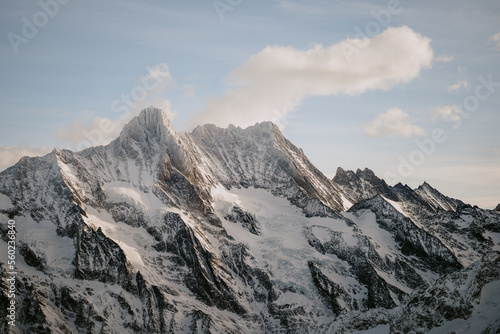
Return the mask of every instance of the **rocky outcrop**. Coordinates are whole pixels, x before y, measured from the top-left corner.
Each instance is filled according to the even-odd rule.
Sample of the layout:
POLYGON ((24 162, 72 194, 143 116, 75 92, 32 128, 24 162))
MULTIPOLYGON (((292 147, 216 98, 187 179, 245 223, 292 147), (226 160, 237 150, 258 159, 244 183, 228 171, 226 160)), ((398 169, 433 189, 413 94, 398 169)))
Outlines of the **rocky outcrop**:
POLYGON ((233 205, 229 214, 228 214, 223 218, 234 223, 241 223, 243 227, 247 229, 252 233, 259 236, 259 230, 255 216, 245 211, 237 205, 233 205))
POLYGON ((439 279, 435 284, 425 289, 419 289, 410 296, 402 308, 402 313, 391 322, 391 332, 397 333, 420 332, 426 332, 435 327, 440 326, 449 321, 456 319, 466 319, 470 317, 476 305, 480 302, 482 289, 486 284, 500 280, 500 253, 496 252, 489 252, 482 257, 480 261, 460 271, 455 272, 439 279))
POLYGON ((363 200, 371 198, 377 195, 382 195, 390 199, 398 201, 398 199, 392 190, 390 186, 387 185, 385 181, 377 177, 373 171, 367 168, 363 170, 359 169, 355 172, 349 170, 345 170, 340 167, 338 167, 336 174, 332 181, 340 186, 344 192, 348 195, 352 203, 356 203, 363 200))
POLYGON ((392 234, 402 253, 407 256, 412 256, 417 258, 426 266, 436 272, 441 273, 446 273, 463 268, 454 255, 440 240, 419 227, 413 222, 395 209, 391 204, 378 195, 372 199, 363 201, 356 204, 348 211, 356 214, 363 210, 369 210, 375 214, 376 218, 376 223, 383 229, 392 234))

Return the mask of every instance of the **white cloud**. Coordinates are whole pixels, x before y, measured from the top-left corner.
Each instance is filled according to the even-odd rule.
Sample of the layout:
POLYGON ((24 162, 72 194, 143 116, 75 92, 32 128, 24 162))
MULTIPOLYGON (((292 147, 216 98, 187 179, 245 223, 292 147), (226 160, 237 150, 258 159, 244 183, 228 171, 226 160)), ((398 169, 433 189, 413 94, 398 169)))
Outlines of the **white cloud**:
POLYGON ((19 145, 12 147, 5 147, 7 146, 0 147, 0 169, 6 168, 11 166, 18 162, 22 157, 27 156, 33 157, 34 156, 42 156, 50 152, 51 150, 49 147, 35 148, 25 145, 19 145))
POLYGON ((490 37, 489 41, 494 44, 495 44, 497 49, 500 50, 500 32, 498 33, 497 33, 490 37))
POLYGON ((372 120, 369 124, 365 125, 365 133, 367 136, 378 137, 397 136, 410 137, 415 135, 418 136, 426 136, 426 131, 420 127, 414 124, 409 115, 398 108, 391 108, 384 113, 379 115, 372 120))
POLYGON ((289 47, 269 46, 251 58, 229 75, 234 87, 227 89, 224 97, 211 99, 204 110, 196 116, 192 125, 212 123, 222 126, 233 125, 248 126, 261 121, 270 120, 282 126, 286 115, 295 110, 304 98, 311 96, 326 96, 340 94, 357 95, 370 90, 388 90, 396 85, 409 82, 420 74, 421 70, 432 66, 433 58, 433 51, 430 45, 430 39, 423 37, 408 27, 404 26, 399 28, 389 27, 379 35, 369 39, 348 39, 328 47, 319 45, 304 51, 289 47))
POLYGON ((446 88, 450 92, 454 91, 458 91, 461 88, 467 88, 469 85, 467 80, 459 80, 458 82, 446 88))
POLYGON ((438 108, 434 111, 433 118, 436 119, 442 119, 456 123, 460 122, 462 112, 463 111, 456 106, 452 105, 448 105, 443 107, 438 108))

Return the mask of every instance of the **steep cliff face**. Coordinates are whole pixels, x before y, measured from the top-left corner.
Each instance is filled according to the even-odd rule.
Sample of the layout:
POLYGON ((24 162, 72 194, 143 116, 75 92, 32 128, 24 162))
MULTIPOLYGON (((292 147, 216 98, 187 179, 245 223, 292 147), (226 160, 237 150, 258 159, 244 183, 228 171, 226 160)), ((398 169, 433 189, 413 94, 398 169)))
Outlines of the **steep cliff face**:
MULTIPOLYGON (((222 129, 209 125, 199 127, 191 133, 178 133, 159 109, 148 108, 126 125, 118 138, 107 146, 94 147, 80 152, 55 150, 45 157, 23 159, 0 174, 0 216, 2 220, 15 219, 18 237, 17 286, 18 324, 14 332, 49 333, 233 333, 303 332, 342 333, 375 327, 403 333, 413 325, 425 331, 445 325, 459 325, 454 318, 479 316, 483 288, 493 290, 499 278, 496 272, 487 268, 497 262, 495 252, 500 249, 500 213, 471 206, 445 196, 426 184, 415 190, 401 184, 391 187, 369 170, 353 172, 340 170, 332 182, 312 165, 302 151, 288 141, 274 124, 267 122, 244 129, 233 127, 222 129), (456 297, 467 289, 473 289, 473 296, 456 297), (414 306, 418 313, 407 316, 414 306)), ((0 316, 6 317, 6 272, 2 266, 2 293, 0 297, 0 316)), ((7 249, 7 227, 1 224, 0 248, 7 249)), ((487 325, 494 329, 496 319, 492 317, 487 325)), ((1 253, 0 262, 7 263, 6 253, 1 253)), ((8 330, 4 321, 1 331, 8 330)))

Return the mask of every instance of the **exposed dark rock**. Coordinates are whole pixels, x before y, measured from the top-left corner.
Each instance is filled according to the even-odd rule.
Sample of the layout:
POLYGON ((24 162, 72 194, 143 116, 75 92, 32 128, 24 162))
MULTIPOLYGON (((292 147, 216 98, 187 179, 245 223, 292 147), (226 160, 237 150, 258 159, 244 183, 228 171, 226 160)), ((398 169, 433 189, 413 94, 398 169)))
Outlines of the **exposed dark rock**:
POLYGON ((259 232, 257 222, 254 216, 246 212, 237 205, 232 205, 231 212, 224 217, 225 219, 230 221, 234 223, 241 223, 244 228, 245 228, 255 235, 259 235, 259 232))
POLYGON ((378 178, 373 171, 367 168, 363 170, 357 169, 356 173, 349 170, 346 171, 339 166, 336 173, 332 181, 337 184, 350 196, 350 200, 354 203, 358 202, 362 200, 371 198, 377 195, 382 195, 392 200, 398 201, 398 197, 386 183, 384 180, 378 178))
MULTIPOLYGON (((345 293, 340 287, 325 276, 317 266, 310 260, 308 263, 314 285, 315 285, 322 299, 326 306, 332 310, 338 316, 343 309, 337 300, 340 295, 345 293)), ((348 296, 345 297, 349 298, 348 296)))

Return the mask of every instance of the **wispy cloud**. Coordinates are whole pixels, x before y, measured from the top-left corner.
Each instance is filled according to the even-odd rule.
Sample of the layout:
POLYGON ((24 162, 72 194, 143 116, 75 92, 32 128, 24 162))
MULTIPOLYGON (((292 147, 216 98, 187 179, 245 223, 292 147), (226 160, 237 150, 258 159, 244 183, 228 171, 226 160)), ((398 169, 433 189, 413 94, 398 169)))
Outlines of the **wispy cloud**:
POLYGON ((36 148, 21 144, 17 146, 11 147, 5 147, 7 146, 0 147, 0 169, 4 169, 13 165, 19 161, 22 157, 27 156, 33 157, 34 156, 42 156, 50 152, 52 150, 47 147, 36 148))
POLYGON ((467 88, 469 85, 467 80, 460 80, 456 83, 451 85, 446 89, 450 92, 453 92, 457 91, 462 88, 467 88))
POLYGON ((370 90, 388 90, 399 84, 406 83, 419 76, 421 69, 432 67, 433 53, 429 39, 422 36, 408 27, 404 26, 397 28, 391 27, 372 39, 355 40, 348 39, 328 47, 319 44, 308 50, 298 50, 292 47, 269 46, 251 58, 229 75, 234 87, 227 89, 224 97, 211 99, 206 108, 194 118, 192 125, 210 123, 225 126, 230 124, 248 126, 260 121, 269 120, 283 126, 285 117, 297 108, 305 97, 312 96, 326 96, 339 94, 358 95, 370 90), (346 50, 352 50, 353 45, 363 45, 355 52, 349 53, 347 62, 346 50))
POLYGON ((391 108, 384 113, 379 115, 372 120, 369 124, 365 125, 365 135, 373 137, 378 137, 401 136, 405 137, 418 136, 426 136, 426 131, 420 127, 412 123, 414 122, 409 115, 398 108, 391 108))
POLYGON ((448 105, 446 106, 440 107, 435 110, 433 114, 433 118, 436 119, 442 119, 456 123, 460 121, 461 119, 462 110, 457 107, 457 106, 452 105, 448 105))
POLYGON ((89 123, 83 122, 75 122, 63 128, 60 128, 53 133, 53 136, 60 142, 70 146, 73 150, 79 150, 90 145, 86 145, 79 147, 79 143, 88 143, 95 145, 103 145, 107 144, 118 136, 124 125, 123 120, 117 120, 113 121, 108 118, 102 117, 94 117, 89 123))
POLYGON ((500 32, 493 35, 489 38, 489 42, 495 44, 497 50, 500 50, 500 32))

